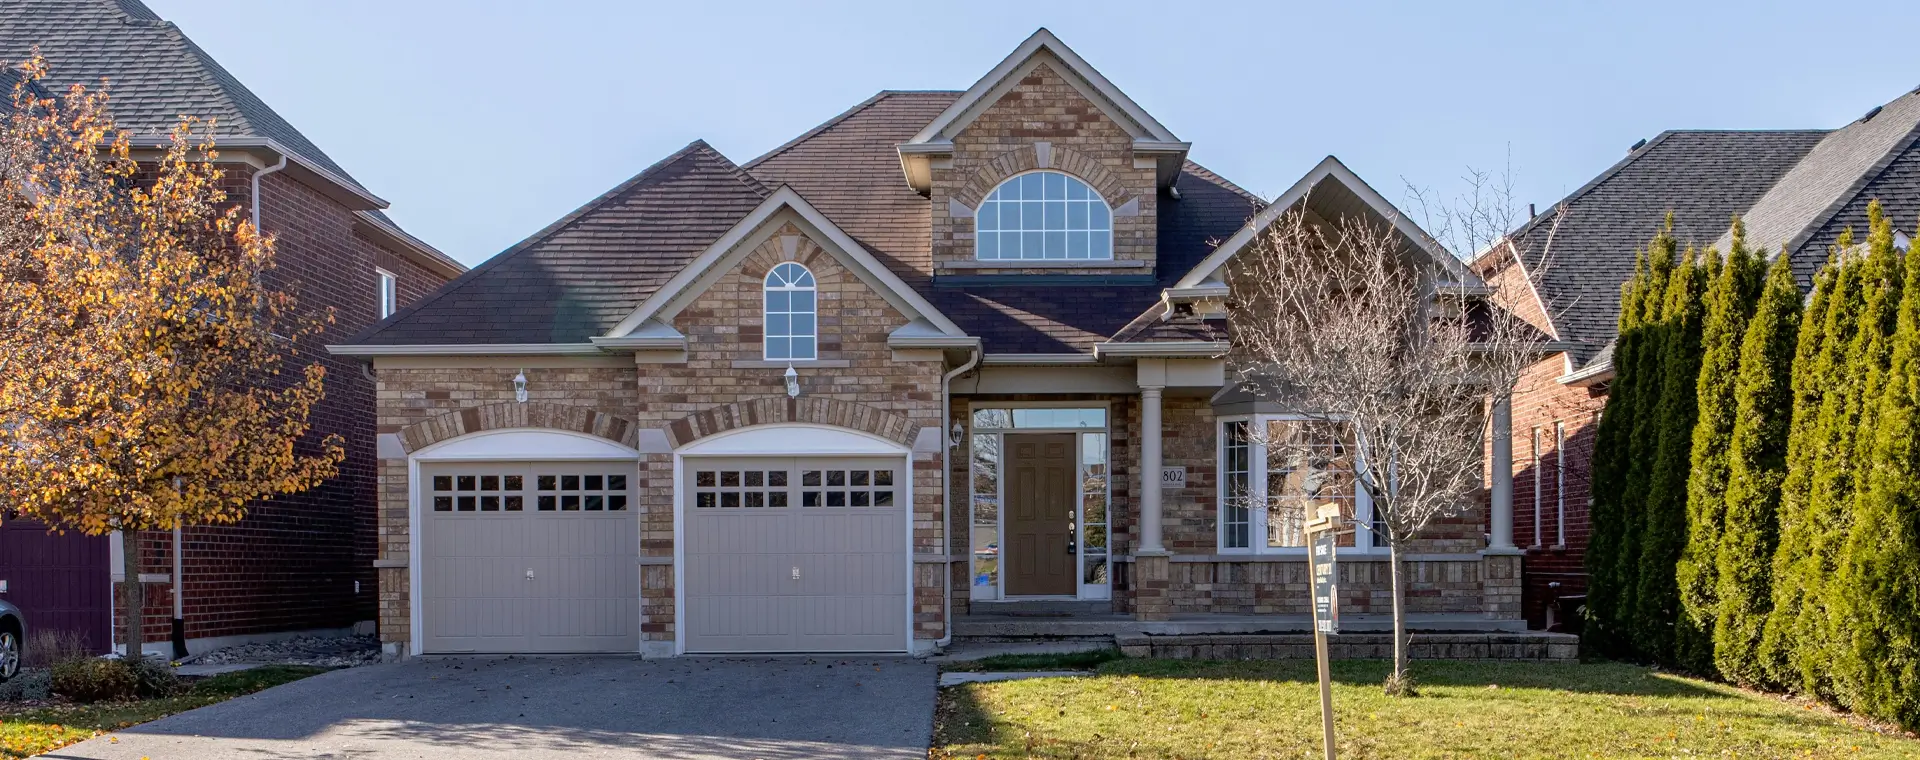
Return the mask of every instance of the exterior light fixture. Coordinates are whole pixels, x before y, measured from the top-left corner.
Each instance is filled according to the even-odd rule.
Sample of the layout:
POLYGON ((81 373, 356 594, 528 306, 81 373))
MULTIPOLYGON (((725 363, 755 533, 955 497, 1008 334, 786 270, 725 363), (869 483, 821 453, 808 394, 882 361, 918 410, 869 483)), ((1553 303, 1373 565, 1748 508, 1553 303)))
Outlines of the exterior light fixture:
POLYGON ((949 432, 949 442, 950 448, 957 448, 962 441, 965 432, 964 428, 960 422, 956 421, 952 425, 949 432))
POLYGON ((527 379, 522 369, 513 380, 516 402, 526 402, 528 398, 527 387, 527 379))
POLYGON ((792 398, 796 398, 800 393, 800 388, 798 374, 793 366, 790 363, 783 376, 787 394, 792 398))

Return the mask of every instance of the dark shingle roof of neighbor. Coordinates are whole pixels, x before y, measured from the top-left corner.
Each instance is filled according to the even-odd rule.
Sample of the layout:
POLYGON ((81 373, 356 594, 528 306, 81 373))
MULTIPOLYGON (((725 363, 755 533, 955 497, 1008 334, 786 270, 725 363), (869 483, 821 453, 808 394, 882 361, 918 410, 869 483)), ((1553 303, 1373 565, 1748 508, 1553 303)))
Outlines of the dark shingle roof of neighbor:
POLYGON ((580 342, 604 333, 764 199, 769 189, 788 185, 968 333, 982 338, 988 351, 1014 353, 1083 352, 1111 336, 1158 301, 1161 288, 1172 283, 1241 227, 1259 203, 1253 196, 1195 164, 1188 163, 1179 182, 1183 200, 1160 199, 1159 266, 1153 282, 1127 285, 951 287, 932 283, 930 202, 906 186, 896 149, 960 96, 952 91, 884 91, 740 168, 699 141, 449 284, 439 292, 350 341, 365 344, 438 344, 580 342))
POLYGON ((102 79, 108 80, 113 115, 118 125, 138 137, 167 135, 183 114, 216 120, 216 137, 265 137, 365 191, 347 172, 180 31, 137 0, 0 0, 0 60, 17 61, 27 57, 36 45, 49 64, 48 89, 58 91, 77 83, 96 88, 102 79))
POLYGON ((1571 351, 1576 363, 1587 361, 1611 341, 1616 333, 1620 288, 1633 272, 1636 251, 1645 247, 1670 211, 1674 217, 1674 233, 1683 245, 1710 246, 1728 227, 1732 217, 1747 210, 1827 133, 1820 130, 1785 131, 1671 131, 1662 133, 1562 201, 1563 217, 1550 208, 1524 225, 1513 236, 1561 339, 1577 344, 1571 351))
POLYGON ((706 143, 696 141, 491 259, 461 275, 432 294, 346 342, 385 345, 537 343, 583 343, 606 332, 763 200, 767 189, 706 143))

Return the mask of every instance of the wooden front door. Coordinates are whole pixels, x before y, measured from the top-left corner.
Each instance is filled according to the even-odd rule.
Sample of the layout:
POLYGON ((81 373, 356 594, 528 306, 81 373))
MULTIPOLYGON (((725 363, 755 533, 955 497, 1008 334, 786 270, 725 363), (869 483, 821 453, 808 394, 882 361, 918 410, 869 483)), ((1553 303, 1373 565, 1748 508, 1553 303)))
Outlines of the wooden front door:
POLYGON ((1075 434, 1005 435, 1008 456, 1004 465, 1007 472, 1005 526, 1007 540, 1004 548, 1005 590, 1009 596, 1074 595, 1077 589, 1075 574, 1076 549, 1074 531, 1076 486, 1075 434))

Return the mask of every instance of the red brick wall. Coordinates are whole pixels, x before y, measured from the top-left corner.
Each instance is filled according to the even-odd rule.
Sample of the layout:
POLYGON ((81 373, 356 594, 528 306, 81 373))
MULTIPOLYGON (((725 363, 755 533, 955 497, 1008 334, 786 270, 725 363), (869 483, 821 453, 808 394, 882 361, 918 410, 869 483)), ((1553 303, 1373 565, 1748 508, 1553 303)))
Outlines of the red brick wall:
MULTIPOLYGON (((374 407, 374 388, 357 360, 327 355, 324 345, 343 340, 376 321, 376 265, 397 275, 398 302, 402 306, 431 292, 446 279, 353 232, 355 213, 310 187, 279 173, 262 178, 262 227, 277 239, 275 283, 296 293, 303 308, 332 308, 335 324, 322 335, 298 346, 297 365, 321 362, 327 369, 326 397, 311 413, 312 443, 334 433, 347 440, 347 456, 335 478, 310 491, 257 503, 237 525, 189 527, 184 536, 184 585, 187 637, 194 638, 348 626, 375 618, 377 608, 374 407)), ((163 584, 149 584, 146 640, 165 640, 170 633, 171 589, 163 584)), ((171 573, 171 536, 163 531, 144 535, 148 573, 171 573)), ((225 185, 242 206, 250 200, 250 170, 244 166, 231 167, 225 185)))
POLYGON ((1533 365, 1516 390, 1513 403, 1514 541, 1527 551, 1523 561, 1523 611, 1532 627, 1545 627, 1545 608, 1555 595, 1583 594, 1586 587, 1584 552, 1587 543, 1590 473, 1596 419, 1606 400, 1604 385, 1590 388, 1565 385, 1556 380, 1567 372, 1566 360, 1557 354, 1533 365), (1557 447, 1556 424, 1562 432, 1566 448, 1557 447))

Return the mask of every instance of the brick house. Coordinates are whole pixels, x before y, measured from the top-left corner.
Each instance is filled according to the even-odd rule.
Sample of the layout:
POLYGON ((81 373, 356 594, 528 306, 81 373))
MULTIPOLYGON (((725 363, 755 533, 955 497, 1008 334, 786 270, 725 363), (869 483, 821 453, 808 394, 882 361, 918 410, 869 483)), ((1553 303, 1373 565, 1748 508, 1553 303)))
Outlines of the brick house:
POLYGON ((1835 130, 1673 130, 1634 145, 1622 160, 1511 235, 1508 245, 1494 246, 1469 264, 1494 287, 1519 289, 1534 304, 1527 317, 1568 349, 1537 362, 1515 394, 1513 434, 1516 538, 1525 549, 1524 609, 1532 626, 1544 627, 1553 598, 1585 593, 1590 467, 1595 426, 1606 404, 1621 287, 1633 274, 1636 250, 1644 248, 1670 213, 1681 245, 1728 247, 1731 217, 1743 217, 1753 249, 1787 254, 1805 289, 1844 229, 1866 230, 1867 205, 1878 198, 1899 228, 1920 216, 1920 90, 1871 109, 1861 119, 1835 130))
MULTIPOLYGON (((1455 261, 1331 156, 1270 203, 1186 159, 1189 146, 1050 33, 1039 30, 966 91, 883 91, 757 159, 737 164, 701 141, 689 145, 332 351, 366 361, 378 384, 380 629, 390 653, 615 652, 928 651, 953 634, 955 621, 1037 601, 1148 621, 1256 616, 1267 629, 1307 624, 1305 550, 1289 509, 1247 510, 1222 504, 1221 483, 1285 498, 1296 480, 1269 468, 1247 429, 1300 423, 1230 384, 1223 362, 1223 265, 1282 211, 1301 207, 1327 221, 1357 215, 1394 226, 1417 254, 1455 261)), ((1428 627, 1519 628, 1519 552, 1511 547, 1509 499, 1496 487, 1486 511, 1434 528, 1413 554, 1411 608, 1428 627)), ((1344 614, 1380 614, 1390 602, 1384 551, 1367 539, 1341 550, 1344 614)), ((1370 507, 1347 483, 1324 491, 1364 521, 1370 507)), ((1313 470, 1339 480, 1344 446, 1332 439, 1313 470)))
MULTIPOLYGON (((278 276, 295 289, 303 306, 331 307, 337 320, 329 339, 339 340, 432 291, 466 268, 408 234, 380 212, 387 206, 173 26, 135 0, 0 0, 0 60, 19 61, 37 47, 52 67, 46 90, 109 81, 115 119, 141 145, 161 145, 181 114, 218 120, 217 143, 232 199, 247 205, 256 223, 278 240, 278 276)), ((189 527, 178 536, 157 532, 140 535, 145 545, 149 642, 167 642, 176 600, 183 606, 185 638, 192 652, 240 639, 297 631, 346 629, 376 618, 374 385, 356 361, 334 358, 318 343, 303 347, 301 359, 327 364, 326 400, 313 411, 314 435, 339 433, 349 442, 340 476, 310 492, 253 505, 244 521, 228 527, 189 527)), ((54 536, 40 526, 9 520, 0 527, 0 575, 7 599, 22 607, 36 629, 75 629, 102 650, 109 642, 110 581, 119 579, 121 537, 54 536)))

